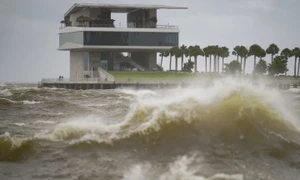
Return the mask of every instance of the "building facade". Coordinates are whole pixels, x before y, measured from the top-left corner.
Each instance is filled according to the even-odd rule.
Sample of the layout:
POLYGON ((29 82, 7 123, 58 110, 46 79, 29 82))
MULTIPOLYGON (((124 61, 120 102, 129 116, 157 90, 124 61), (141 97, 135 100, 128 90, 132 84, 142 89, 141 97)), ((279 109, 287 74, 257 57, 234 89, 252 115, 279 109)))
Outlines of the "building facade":
POLYGON ((105 71, 124 71, 128 70, 145 71, 163 70, 157 63, 157 53, 166 51, 174 46, 178 46, 179 38, 179 27, 167 25, 163 26, 157 24, 157 9, 187 9, 184 7, 162 6, 154 5, 124 5, 102 4, 74 4, 65 14, 59 33, 59 50, 70 51, 70 79, 95 77, 106 76, 105 71), (115 26, 114 21, 111 17, 112 13, 127 13, 127 25, 123 27, 115 26))

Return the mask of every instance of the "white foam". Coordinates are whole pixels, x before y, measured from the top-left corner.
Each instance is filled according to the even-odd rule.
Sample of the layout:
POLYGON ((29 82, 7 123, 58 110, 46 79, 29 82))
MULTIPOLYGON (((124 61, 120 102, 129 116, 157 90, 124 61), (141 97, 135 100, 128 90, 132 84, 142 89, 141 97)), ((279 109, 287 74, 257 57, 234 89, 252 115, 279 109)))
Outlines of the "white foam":
POLYGON ((24 143, 29 140, 31 139, 19 137, 12 137, 9 132, 6 132, 2 135, 0 135, 0 138, 4 138, 6 140, 11 142, 11 147, 12 149, 15 148, 19 147, 24 143))
POLYGON ((144 96, 142 97, 156 95, 156 92, 155 92, 151 90, 136 90, 124 89, 126 90, 122 90, 120 91, 126 94, 133 95, 141 97, 144 96))
POLYGON ((35 124, 40 124, 38 123, 43 124, 54 124, 57 122, 53 121, 48 121, 38 120, 40 121, 36 121, 35 124))
POLYGON ((295 93, 300 93, 300 88, 292 88, 288 90, 287 91, 295 93))
POLYGON ((175 162, 171 163, 165 171, 161 173, 160 169, 153 166, 149 163, 139 164, 133 165, 125 172, 123 176, 123 180, 151 180, 155 179, 160 180, 175 180, 173 179, 180 180, 215 180, 219 179, 230 180, 243 180, 243 175, 239 174, 235 174, 231 175, 225 174, 224 173, 216 174, 210 177, 207 177, 199 175, 199 171, 201 170, 201 164, 199 159, 195 159, 195 156, 187 157, 189 156, 183 156, 178 158, 175 162))
POLYGON ((26 125, 23 123, 14 123, 14 125, 22 127, 26 125))
POLYGON ((13 95, 12 94, 10 90, 8 89, 3 89, 5 90, 0 90, 0 96, 8 97, 13 95))
POLYGON ((5 134, 0 135, 0 138, 5 137, 10 137, 10 133, 8 132, 3 133, 5 134))
POLYGON ((45 134, 40 134, 35 137, 39 138, 48 139, 56 141, 60 140, 64 141, 63 140, 70 135, 74 134, 78 134, 79 138, 78 139, 74 139, 68 143, 73 144, 88 141, 107 142, 108 144, 110 140, 114 138, 113 135, 119 132, 120 124, 116 124, 110 125, 104 122, 101 118, 93 116, 88 116, 90 117, 80 117, 67 120, 64 122, 56 125, 53 130, 52 132, 45 134))
POLYGON ((27 105, 31 105, 43 103, 39 101, 33 101, 25 100, 21 102, 23 102, 23 104, 27 105))
POLYGON ((123 90, 121 92, 134 95, 135 99, 123 121, 116 124, 108 124, 100 118, 95 116, 83 117, 75 117, 57 125, 50 135, 52 139, 60 140, 64 140, 65 137, 73 133, 79 134, 78 139, 74 139, 69 143, 75 143, 92 140, 99 142, 111 142, 116 139, 120 138, 124 138, 133 133, 143 133, 150 127, 157 130, 160 126, 159 120, 162 115, 166 116, 165 121, 175 121, 181 118, 184 112, 185 121, 193 120, 193 114, 188 112, 191 110, 197 105, 209 105, 217 102, 221 102, 235 93, 239 94, 241 96, 251 96, 261 103, 272 108, 282 116, 287 121, 293 124, 296 128, 300 129, 299 118, 289 107, 289 103, 282 96, 278 90, 265 89, 264 83, 259 83, 259 85, 252 85, 252 82, 248 80, 240 80, 232 78, 225 78, 223 79, 213 81, 213 85, 209 87, 200 87, 182 88, 170 90, 163 90, 155 91, 145 90, 141 91, 123 90), (144 110, 150 113, 145 117, 143 116, 144 119, 133 120, 137 112, 144 110), (169 108, 176 104, 177 108, 169 108), (191 99, 196 104, 189 103, 191 99), (179 110, 183 108, 183 112, 179 110))

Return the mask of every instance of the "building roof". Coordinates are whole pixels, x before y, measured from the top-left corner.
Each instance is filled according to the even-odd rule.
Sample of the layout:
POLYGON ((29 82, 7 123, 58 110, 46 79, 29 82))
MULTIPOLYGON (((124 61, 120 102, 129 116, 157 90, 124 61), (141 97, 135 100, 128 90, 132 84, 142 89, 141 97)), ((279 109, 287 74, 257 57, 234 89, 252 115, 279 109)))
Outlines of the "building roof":
POLYGON ((70 15, 72 13, 77 12, 85 8, 110 8, 111 10, 111 12, 120 13, 125 13, 133 11, 139 9, 189 9, 186 7, 171 6, 163 5, 157 5, 139 4, 113 4, 95 3, 76 3, 65 13, 65 17, 70 15))

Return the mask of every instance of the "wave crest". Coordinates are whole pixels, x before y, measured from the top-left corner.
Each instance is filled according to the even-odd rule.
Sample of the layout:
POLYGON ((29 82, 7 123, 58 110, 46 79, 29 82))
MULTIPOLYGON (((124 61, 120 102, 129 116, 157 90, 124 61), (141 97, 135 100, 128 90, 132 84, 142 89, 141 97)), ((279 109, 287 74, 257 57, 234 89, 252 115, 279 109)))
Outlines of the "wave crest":
POLYGON ((252 96, 244 96, 238 93, 232 93, 232 94, 218 102, 206 104, 200 103, 194 99, 190 98, 178 102, 160 106, 146 105, 139 103, 136 104, 126 118, 128 120, 119 124, 111 125, 107 125, 98 122, 86 120, 83 122, 70 122, 63 124, 59 124, 48 136, 55 140, 68 141, 72 144, 91 142, 119 145, 147 146, 166 145, 182 143, 181 145, 202 145, 214 142, 218 142, 241 143, 246 142, 249 144, 261 144, 265 146, 278 142, 299 143, 299 133, 295 127, 287 121, 274 109, 261 103, 252 96))
POLYGON ((244 179, 243 175, 239 174, 235 174, 231 175, 221 173, 208 177, 203 176, 199 175, 199 171, 201 171, 197 157, 193 156, 190 157, 185 155, 186 156, 179 157, 174 162, 169 164, 168 168, 162 172, 160 171, 162 170, 152 166, 150 163, 138 164, 131 166, 125 173, 124 171, 123 180, 138 180, 143 179, 148 180, 152 179, 163 180, 171 180, 175 179, 180 180, 187 180, 185 179, 194 180, 218 180, 222 179, 227 180, 242 180, 244 179))
POLYGON ((0 136, 0 161, 16 161, 23 160, 27 158, 34 153, 33 147, 34 145, 34 141, 26 138, 18 137, 11 137, 9 133, 6 132, 5 134, 1 135, 0 136))

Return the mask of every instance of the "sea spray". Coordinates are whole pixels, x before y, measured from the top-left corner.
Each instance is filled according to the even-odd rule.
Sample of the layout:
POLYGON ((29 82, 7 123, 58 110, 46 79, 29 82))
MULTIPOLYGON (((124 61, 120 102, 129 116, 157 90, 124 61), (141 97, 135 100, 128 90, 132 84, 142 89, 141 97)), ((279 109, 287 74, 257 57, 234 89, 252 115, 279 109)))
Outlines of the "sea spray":
POLYGON ((297 118, 292 111, 286 108, 284 100, 280 95, 278 91, 270 90, 261 85, 253 85, 248 81, 237 81, 231 78, 228 78, 221 81, 214 81, 213 86, 204 88, 200 87, 194 88, 187 88, 159 91, 138 91, 134 93, 130 90, 125 90, 124 93, 137 96, 135 102, 131 104, 130 110, 122 122, 115 124, 106 124, 97 117, 93 117, 71 120, 57 125, 51 133, 44 135, 52 139, 66 141, 72 144, 91 141, 101 143, 117 144, 132 141, 137 143, 146 140, 147 142, 168 139, 179 133, 185 134, 189 140, 189 132, 198 133, 205 139, 213 138, 218 139, 226 138, 231 141, 240 140, 250 140, 255 142, 259 142, 268 137, 283 137, 297 143, 299 142, 297 118), (203 135, 208 129, 213 133, 203 135), (159 140, 152 137, 160 137, 159 140))
POLYGON ((160 180, 203 180, 243 180, 243 175, 239 174, 228 175, 228 174, 221 173, 206 177, 201 175, 199 175, 201 171, 201 166, 202 158, 195 155, 189 156, 185 155, 177 158, 174 162, 169 164, 167 168, 165 168, 154 166, 150 163, 137 164, 133 165, 127 170, 125 171, 123 176, 123 180, 151 180, 155 179, 160 180))

